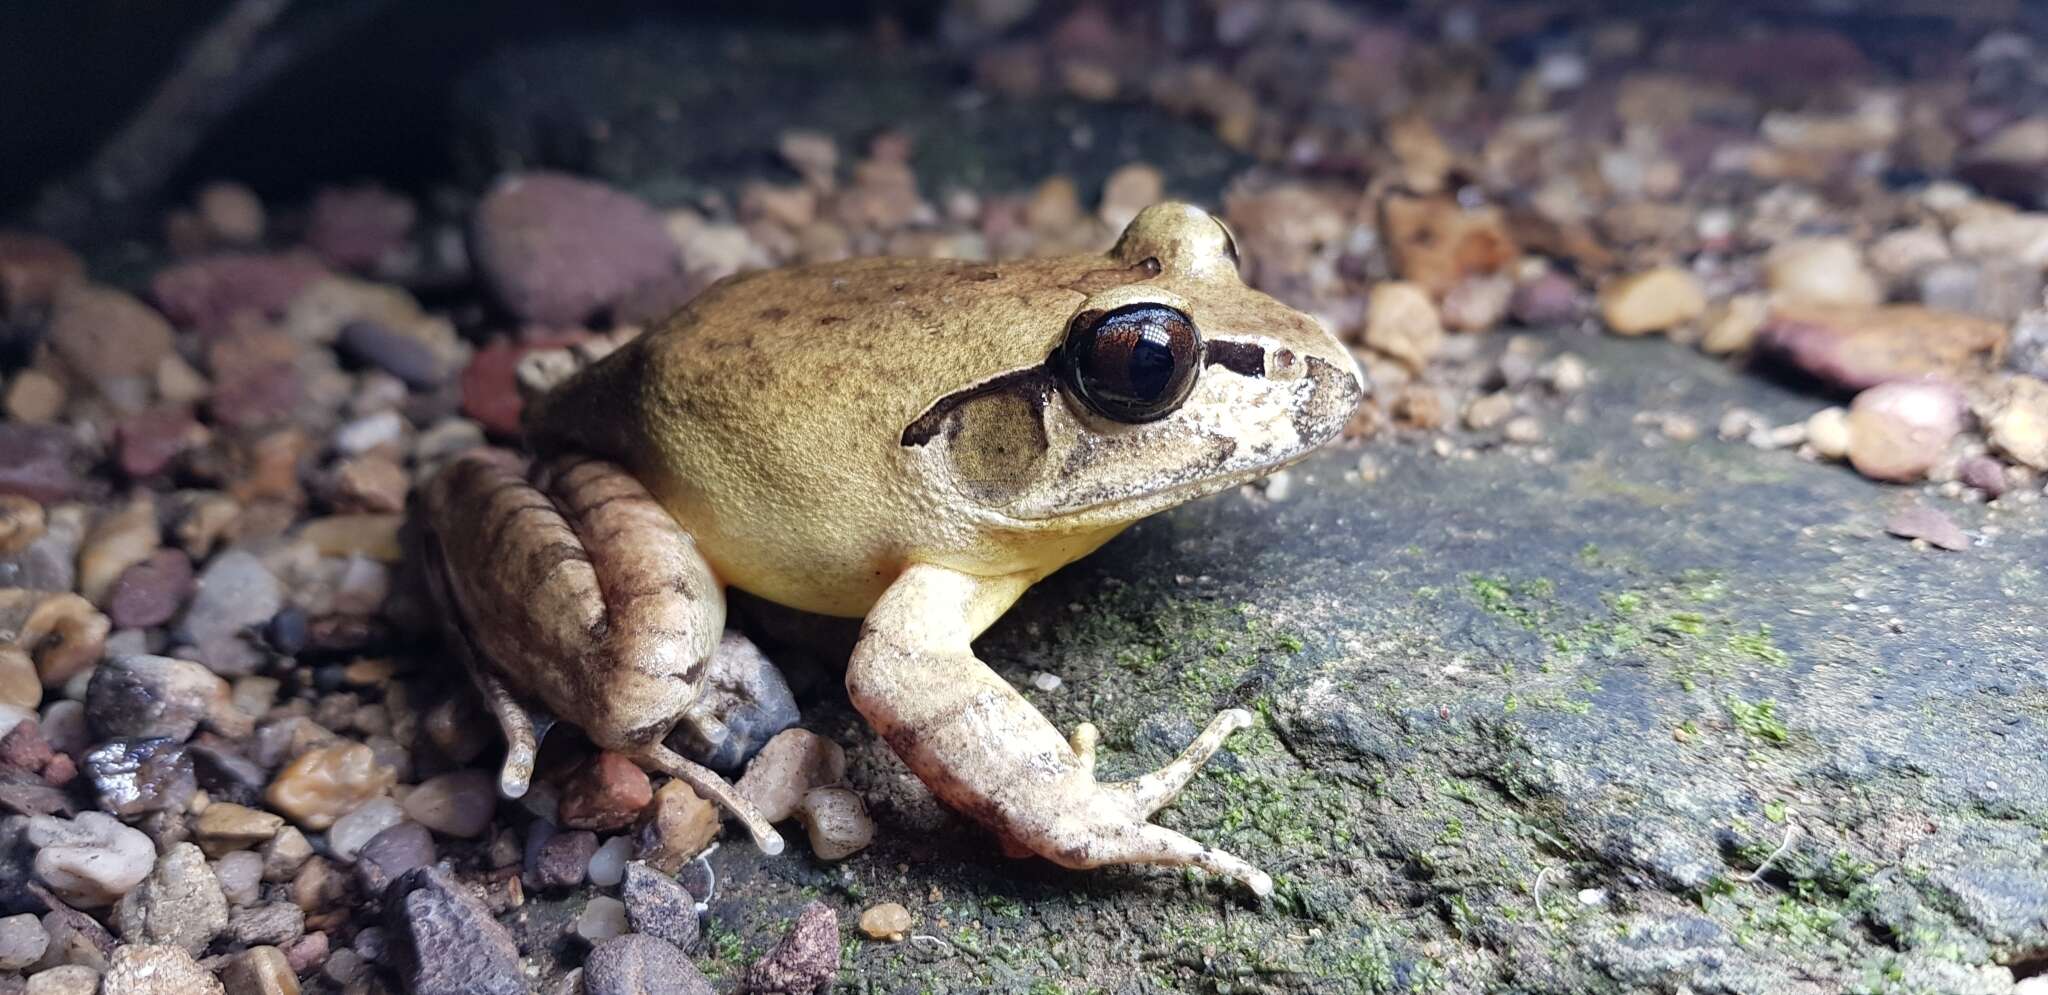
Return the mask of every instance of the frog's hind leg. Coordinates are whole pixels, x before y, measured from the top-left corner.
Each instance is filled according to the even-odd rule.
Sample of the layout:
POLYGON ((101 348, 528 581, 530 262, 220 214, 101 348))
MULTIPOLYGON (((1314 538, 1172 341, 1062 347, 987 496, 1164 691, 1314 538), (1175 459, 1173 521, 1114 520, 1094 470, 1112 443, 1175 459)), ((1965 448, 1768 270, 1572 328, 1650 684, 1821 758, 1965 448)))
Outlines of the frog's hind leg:
POLYGON ((1064 738, 1031 704, 972 654, 971 640, 1025 588, 1028 578, 980 578, 937 566, 919 565, 907 569, 873 607, 848 670, 847 685, 852 702, 923 782, 948 805, 994 830, 1006 853, 1032 852, 1072 869, 1136 863, 1194 867, 1241 882, 1260 896, 1271 894, 1272 879, 1246 861, 1145 820, 1182 789, 1228 734, 1250 722, 1249 714, 1236 709, 1219 716, 1186 752, 1159 771, 1126 783, 1102 784, 1093 775, 1096 734, 1086 723, 1064 738))

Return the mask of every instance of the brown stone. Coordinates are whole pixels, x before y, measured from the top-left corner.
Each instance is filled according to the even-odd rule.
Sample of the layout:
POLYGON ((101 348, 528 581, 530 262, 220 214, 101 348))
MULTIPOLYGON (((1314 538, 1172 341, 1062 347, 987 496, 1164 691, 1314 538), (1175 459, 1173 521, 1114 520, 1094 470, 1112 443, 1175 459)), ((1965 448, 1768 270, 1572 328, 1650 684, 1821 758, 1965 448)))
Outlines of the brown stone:
POLYGON ((18 231, 0 231, 0 313, 23 321, 33 313, 47 307, 62 286, 83 280, 85 271, 83 261, 62 243, 42 235, 18 231))
POLYGON ((1388 196, 1381 204, 1382 229, 1397 273, 1405 280, 1416 283, 1439 299, 1467 277, 1507 272, 1521 255, 1498 210, 1490 207, 1466 209, 1447 196, 1419 197, 1398 194, 1388 196))
POLYGON ((1888 382, 1939 374, 1964 381, 1989 369, 2002 353, 2008 336, 2005 325, 1992 320, 1909 305, 1866 307, 1784 305, 1777 307, 1757 335, 1756 346, 1761 356, 1792 367, 1839 389, 1857 391, 1888 382))
POLYGON ((652 800, 653 791, 647 774, 625 755, 602 750, 576 769, 566 782, 559 810, 561 824, 570 828, 603 831, 618 829, 631 824, 652 800))
POLYGON ((721 830, 720 813, 714 804, 698 795, 688 784, 680 780, 669 780, 656 792, 639 830, 637 856, 665 874, 674 875, 691 859, 704 850, 721 830))

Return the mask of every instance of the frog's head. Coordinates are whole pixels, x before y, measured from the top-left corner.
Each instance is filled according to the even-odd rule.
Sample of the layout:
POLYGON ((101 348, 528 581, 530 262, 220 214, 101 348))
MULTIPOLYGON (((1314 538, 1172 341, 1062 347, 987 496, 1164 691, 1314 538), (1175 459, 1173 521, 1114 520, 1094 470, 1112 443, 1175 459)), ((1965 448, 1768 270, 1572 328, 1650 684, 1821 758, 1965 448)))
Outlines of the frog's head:
POLYGON ((1163 203, 1147 208, 1130 223, 1109 255, 1122 279, 1084 289, 1087 296, 1046 335, 1054 341, 1044 362, 962 391, 934 406, 906 432, 904 442, 928 448, 962 495, 991 512, 1017 522, 1049 528, 1092 527, 1125 523, 1196 497, 1263 476, 1302 457, 1338 433, 1364 392, 1355 359, 1317 320, 1243 284, 1234 239, 1220 220, 1187 204, 1163 203))

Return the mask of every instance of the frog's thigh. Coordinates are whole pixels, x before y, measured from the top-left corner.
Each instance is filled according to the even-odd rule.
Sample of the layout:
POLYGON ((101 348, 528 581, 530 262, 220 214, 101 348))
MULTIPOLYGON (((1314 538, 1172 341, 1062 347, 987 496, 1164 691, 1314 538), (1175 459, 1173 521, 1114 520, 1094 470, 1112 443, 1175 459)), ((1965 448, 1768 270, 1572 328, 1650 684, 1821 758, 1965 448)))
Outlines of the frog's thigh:
POLYGON ((659 738, 684 712, 697 690, 690 671, 700 674, 723 625, 723 592, 686 535, 631 476, 611 463, 563 458, 544 466, 536 488, 509 454, 484 452, 464 457, 433 481, 426 503, 443 568, 436 574, 445 598, 453 603, 480 688, 506 731, 509 747, 503 788, 515 796, 523 791, 534 738, 524 707, 537 706, 580 726, 606 748, 625 749, 659 738))
POLYGON ((1008 852, 1025 850, 1074 868, 1129 863, 1193 866, 1243 882, 1261 896, 1271 891, 1271 878, 1241 859, 1145 821, 1182 788, 1231 731, 1248 724, 1250 716, 1236 709, 1219 716, 1182 756, 1162 770, 1129 782, 1102 785, 1093 777, 1094 730, 1085 726, 1066 739, 1027 701, 971 653, 970 641, 1029 585, 1024 578, 977 578, 936 566, 910 567, 872 609, 848 669, 848 688, 853 703, 914 772, 947 804, 996 831, 1008 852))

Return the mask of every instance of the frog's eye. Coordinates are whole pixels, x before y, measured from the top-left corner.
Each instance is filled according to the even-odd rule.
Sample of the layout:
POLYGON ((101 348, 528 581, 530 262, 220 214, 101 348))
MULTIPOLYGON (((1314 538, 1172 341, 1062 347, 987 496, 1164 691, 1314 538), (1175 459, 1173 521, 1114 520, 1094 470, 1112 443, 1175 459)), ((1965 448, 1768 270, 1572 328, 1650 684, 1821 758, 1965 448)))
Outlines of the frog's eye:
POLYGON ((1199 333, 1187 314, 1162 304, 1138 303, 1103 311, 1086 311, 1075 317, 1055 358, 1055 366, 1065 383, 1094 411, 1113 420, 1130 423, 1152 421, 1171 413, 1184 401, 1193 387, 1203 352, 1199 333))

